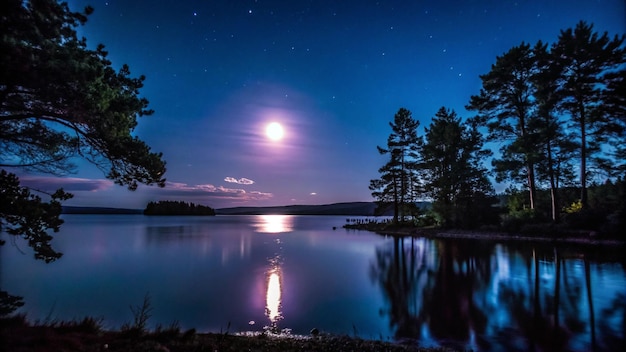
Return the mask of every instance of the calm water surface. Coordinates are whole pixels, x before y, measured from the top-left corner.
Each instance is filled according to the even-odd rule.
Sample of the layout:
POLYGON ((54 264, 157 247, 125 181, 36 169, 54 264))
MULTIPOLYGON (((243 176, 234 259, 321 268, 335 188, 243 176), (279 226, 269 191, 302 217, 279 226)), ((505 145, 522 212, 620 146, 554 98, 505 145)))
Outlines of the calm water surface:
POLYGON ((133 319, 130 307, 140 305, 145 295, 150 294, 152 306, 151 327, 178 322, 182 328, 195 328, 199 331, 261 331, 265 328, 288 329, 297 334, 307 334, 314 326, 323 331, 372 339, 409 340, 424 346, 446 346, 479 350, 625 350, 626 310, 626 274, 623 250, 586 250, 574 248, 500 243, 488 241, 401 239, 341 229, 346 217, 324 216, 281 216, 151 217, 128 215, 65 215, 66 222, 52 242, 65 255, 52 264, 35 261, 29 248, 20 241, 0 247, 0 287, 12 294, 23 296, 26 304, 21 310, 32 320, 71 320, 87 316, 102 317, 107 328, 117 328, 133 319))

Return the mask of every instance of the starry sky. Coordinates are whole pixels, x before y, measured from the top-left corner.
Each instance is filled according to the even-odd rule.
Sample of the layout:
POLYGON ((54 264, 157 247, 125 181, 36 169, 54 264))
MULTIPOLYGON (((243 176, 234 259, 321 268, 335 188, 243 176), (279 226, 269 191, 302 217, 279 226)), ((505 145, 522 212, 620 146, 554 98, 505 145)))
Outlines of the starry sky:
POLYGON ((395 1, 265 0, 89 1, 69 0, 70 8, 77 11, 90 4, 96 10, 79 32, 92 48, 104 43, 115 68, 128 63, 133 76, 146 75, 145 87, 140 91, 149 101, 155 115, 141 118, 134 133, 165 156, 168 185, 163 189, 143 186, 133 193, 106 180, 102 171, 77 159, 77 172, 60 179, 42 175, 23 175, 24 184, 64 188, 76 195, 66 205, 143 208, 148 201, 183 200, 216 207, 330 203, 372 200, 368 186, 385 160, 375 148, 384 145, 390 132, 389 123, 400 106, 409 109, 420 123, 420 134, 440 107, 452 108, 463 118, 471 116, 464 108, 472 94, 478 94, 481 86, 479 75, 487 73, 497 57, 523 41, 533 44, 539 40, 553 44, 561 30, 575 26, 580 19, 594 24, 595 31, 618 35, 626 33, 626 9, 625 0, 517 0, 395 1), (283 125, 284 137, 277 142, 267 138, 264 127, 272 121, 283 125))

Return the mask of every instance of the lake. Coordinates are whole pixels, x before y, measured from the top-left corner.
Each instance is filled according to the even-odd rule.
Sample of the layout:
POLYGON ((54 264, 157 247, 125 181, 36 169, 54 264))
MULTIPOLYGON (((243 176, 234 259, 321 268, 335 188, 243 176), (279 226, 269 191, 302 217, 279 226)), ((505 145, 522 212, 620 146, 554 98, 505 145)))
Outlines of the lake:
POLYGON ((367 232, 341 229, 347 217, 273 215, 197 217, 147 217, 139 215, 63 215, 66 222, 53 241, 53 247, 65 254, 61 259, 50 264, 34 260, 30 249, 21 240, 0 247, 0 287, 14 295, 23 296, 26 304, 20 311, 33 321, 70 320, 90 316, 103 318, 105 328, 117 328, 133 320, 132 307, 141 305, 147 293, 153 308, 149 326, 178 324, 184 329, 195 328, 200 332, 238 332, 288 329, 292 334, 308 334, 312 327, 324 332, 392 341, 405 340, 425 346, 444 346, 480 350, 624 350, 626 324, 626 265, 622 249, 589 249, 541 244, 386 237, 367 232))

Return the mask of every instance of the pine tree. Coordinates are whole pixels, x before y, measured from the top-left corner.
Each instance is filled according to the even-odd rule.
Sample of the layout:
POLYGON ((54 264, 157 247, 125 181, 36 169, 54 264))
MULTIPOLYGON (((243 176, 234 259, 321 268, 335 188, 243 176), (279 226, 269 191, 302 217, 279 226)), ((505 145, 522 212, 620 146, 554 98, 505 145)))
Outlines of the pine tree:
POLYGON ((570 134, 564 128, 564 119, 557 115, 556 106, 558 101, 557 88, 559 71, 555 69, 553 56, 548 52, 547 45, 539 41, 533 49, 536 69, 532 79, 534 89, 535 117, 531 123, 531 129, 537 133, 540 157, 538 161, 537 176, 539 181, 547 182, 550 192, 550 207, 551 217, 554 222, 558 222, 560 217, 559 190, 561 182, 569 183, 573 178, 571 163, 574 157, 575 144, 571 140, 570 134))
POLYGON ((590 170, 589 163, 601 166, 612 163, 602 158, 602 145, 607 141, 608 131, 614 128, 619 111, 611 110, 610 107, 615 107, 611 92, 619 94, 619 82, 614 80, 615 84, 608 87, 618 71, 623 71, 626 60, 626 50, 623 45, 626 36, 610 38, 607 33, 599 35, 593 31, 593 26, 581 21, 574 28, 561 31, 558 40, 552 47, 551 51, 559 71, 558 88, 557 92, 559 99, 558 103, 560 109, 569 113, 571 127, 576 129, 580 161, 579 169, 581 194, 580 198, 583 208, 588 208, 587 180, 590 170))
POLYGON ((423 166, 426 193, 433 201, 433 210, 439 215, 443 226, 464 228, 477 226, 481 222, 481 218, 493 212, 490 208, 488 197, 492 195, 493 189, 487 177, 487 171, 482 165, 485 158, 491 155, 490 151, 483 148, 484 140, 482 134, 478 130, 477 120, 471 119, 464 123, 457 116, 455 112, 442 107, 436 114, 431 123, 425 130, 425 139, 422 150, 423 166))
POLYGON ((522 43, 500 56, 498 56, 489 73, 480 76, 482 83, 482 88, 479 95, 472 96, 467 109, 477 111, 482 123, 486 125, 489 131, 488 140, 502 142, 501 154, 500 159, 493 160, 493 165, 496 169, 498 181, 508 180, 519 181, 524 180, 529 193, 529 208, 534 209, 536 205, 536 164, 538 159, 536 133, 531 128, 533 116, 533 93, 532 78, 535 72, 535 63, 532 50, 529 44, 522 43))
MULTIPOLYGON (((0 168, 30 170, 57 175, 68 174, 76 169, 70 158, 82 157, 97 166, 114 182, 135 191, 139 183, 164 187, 165 164, 160 153, 154 153, 147 144, 132 134, 139 117, 152 114, 147 100, 139 95, 145 77, 131 77, 129 67, 124 65, 117 71, 113 69, 102 44, 93 51, 87 47, 86 39, 77 37, 76 28, 84 24, 94 9, 88 7, 81 13, 71 11, 66 3, 52 0, 3 0, 0 18, 0 132, 0 168)), ((59 216, 61 210, 60 201, 71 196, 61 190, 49 195, 50 202, 45 202, 20 184, 17 175, 2 170, 0 176, 0 229, 16 236, 23 236, 35 252, 35 258, 51 261, 61 256, 50 247, 51 236, 46 234, 47 230, 57 231, 62 222, 59 216)))
POLYGON ((369 189, 373 191, 372 196, 379 202, 379 207, 383 207, 389 203, 393 204, 393 221, 396 225, 400 220, 404 221, 406 217, 413 210, 417 194, 416 190, 419 185, 415 184, 420 140, 417 133, 419 121, 413 119, 410 111, 404 108, 400 108, 394 117, 394 121, 389 124, 392 130, 388 138, 386 148, 376 147, 381 155, 389 155, 389 161, 377 171, 382 175, 379 179, 371 180, 369 189))

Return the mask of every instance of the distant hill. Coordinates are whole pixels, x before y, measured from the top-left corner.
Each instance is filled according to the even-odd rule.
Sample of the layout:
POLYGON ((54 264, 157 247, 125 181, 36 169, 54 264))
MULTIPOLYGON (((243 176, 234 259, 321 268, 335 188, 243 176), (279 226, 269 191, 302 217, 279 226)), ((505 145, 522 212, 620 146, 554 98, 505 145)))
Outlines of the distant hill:
POLYGON ((142 214, 144 210, 140 209, 125 209, 119 208, 97 207, 88 207, 66 206, 62 206, 62 213, 65 214, 142 214))
POLYGON ((240 207, 216 209, 216 214, 221 215, 264 215, 273 214, 296 215, 354 215, 369 216, 373 215, 376 204, 372 202, 352 202, 348 203, 339 203, 323 205, 296 205, 284 206, 262 207, 240 207))
MULTIPOLYGON (((377 205, 373 202, 347 202, 322 205, 296 205, 282 206, 260 207, 238 207, 215 209, 216 215, 266 215, 273 214, 296 215, 341 215, 364 216, 373 216, 377 205)), ((87 207, 63 206, 62 214, 143 214, 143 209, 129 209, 98 207, 87 207)), ((419 202, 418 206, 423 209, 427 209, 431 206, 429 202, 419 202)), ((392 209, 390 208, 382 215, 392 216, 392 209)))

